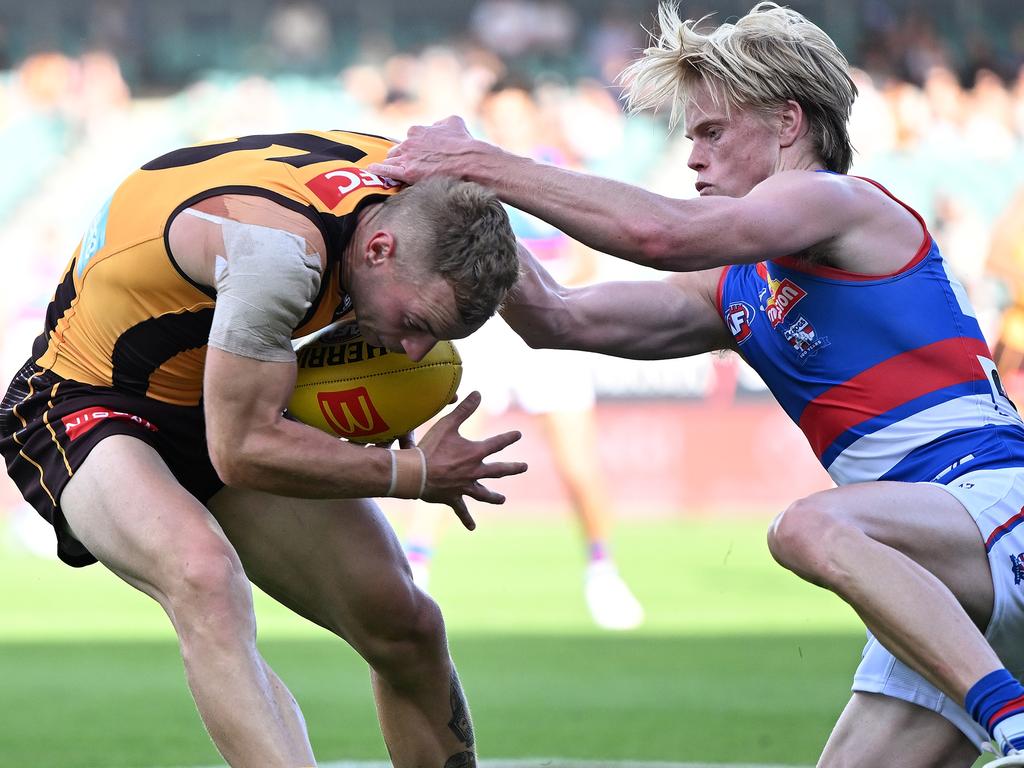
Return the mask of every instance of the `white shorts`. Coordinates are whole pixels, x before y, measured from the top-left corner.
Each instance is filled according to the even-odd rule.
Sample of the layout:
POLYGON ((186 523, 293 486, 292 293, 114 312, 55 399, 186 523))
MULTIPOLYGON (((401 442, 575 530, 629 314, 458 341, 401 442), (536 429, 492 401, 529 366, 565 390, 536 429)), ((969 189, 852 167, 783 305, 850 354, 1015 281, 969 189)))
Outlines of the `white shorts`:
MULTIPOLYGON (((959 500, 973 517, 986 543, 994 588, 993 612, 985 636, 1009 671, 1019 679, 1024 675, 1024 523, 1024 467, 973 471, 942 487, 959 500)), ((958 703, 953 701, 892 655, 870 633, 862 660, 856 671, 852 690, 878 693, 905 700, 937 712, 954 724, 980 749, 989 736, 958 703)))

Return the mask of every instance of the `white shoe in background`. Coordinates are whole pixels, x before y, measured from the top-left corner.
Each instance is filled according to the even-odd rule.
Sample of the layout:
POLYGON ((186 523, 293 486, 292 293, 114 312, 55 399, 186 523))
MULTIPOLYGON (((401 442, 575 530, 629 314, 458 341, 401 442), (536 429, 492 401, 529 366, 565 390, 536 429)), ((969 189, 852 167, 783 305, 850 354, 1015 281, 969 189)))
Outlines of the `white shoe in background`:
POLYGON ((592 617, 596 624, 604 629, 621 630, 633 629, 641 625, 644 619, 644 610, 639 602, 622 579, 613 562, 606 560, 589 563, 585 572, 585 594, 586 602, 592 617))

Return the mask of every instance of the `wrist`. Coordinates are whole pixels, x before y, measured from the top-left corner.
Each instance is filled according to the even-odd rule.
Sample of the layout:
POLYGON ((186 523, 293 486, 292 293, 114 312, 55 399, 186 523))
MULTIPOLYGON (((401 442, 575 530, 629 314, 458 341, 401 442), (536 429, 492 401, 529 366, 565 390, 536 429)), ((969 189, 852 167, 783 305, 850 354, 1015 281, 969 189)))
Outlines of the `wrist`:
POLYGON ((510 168, 514 165, 516 160, 525 160, 505 151, 499 147, 480 140, 474 140, 469 152, 461 154, 457 170, 459 177, 467 181, 475 182, 497 191, 501 189, 507 179, 510 168))
POLYGON ((414 447, 409 449, 390 449, 391 459, 391 468, 390 483, 386 495, 390 497, 409 499, 421 498, 425 490, 427 469, 425 455, 419 447, 414 447))

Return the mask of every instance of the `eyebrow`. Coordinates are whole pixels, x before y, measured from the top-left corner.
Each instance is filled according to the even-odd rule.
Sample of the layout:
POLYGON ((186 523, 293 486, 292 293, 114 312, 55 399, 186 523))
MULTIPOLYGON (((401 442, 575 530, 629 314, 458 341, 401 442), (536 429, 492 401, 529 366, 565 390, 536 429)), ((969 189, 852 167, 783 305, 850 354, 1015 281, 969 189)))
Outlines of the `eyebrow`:
POLYGON ((696 133, 707 127, 709 124, 713 124, 722 120, 720 118, 708 117, 698 121, 691 126, 688 126, 686 131, 684 133, 684 137, 692 141, 694 132, 696 133))
POLYGON ((440 338, 436 332, 433 326, 429 321, 414 315, 409 315, 408 320, 415 326, 425 331, 435 338, 440 338))

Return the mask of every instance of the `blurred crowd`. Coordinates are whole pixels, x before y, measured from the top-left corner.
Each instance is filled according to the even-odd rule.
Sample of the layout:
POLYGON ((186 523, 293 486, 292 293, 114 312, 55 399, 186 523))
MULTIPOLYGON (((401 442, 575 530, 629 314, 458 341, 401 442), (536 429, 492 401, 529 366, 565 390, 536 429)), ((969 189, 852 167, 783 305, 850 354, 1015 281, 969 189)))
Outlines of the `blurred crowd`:
MULTIPOLYGON (((366 38, 341 71, 316 72, 334 41, 329 19, 317 3, 280 3, 269 9, 260 38, 262 56, 296 65, 261 75, 226 69, 210 69, 180 89, 162 93, 126 77, 121 60, 130 54, 130 29, 109 13, 97 39, 110 44, 73 55, 53 50, 28 55, 0 74, 0 143, 6 152, 5 184, 0 189, 0 238, 6 274, 0 291, 0 316, 6 319, 0 376, 6 377, 21 363, 57 277, 94 212, 125 174, 167 149, 206 139, 308 128, 349 128, 402 138, 409 126, 459 113, 476 134, 496 139, 496 126, 504 125, 501 142, 527 154, 683 197, 694 194, 692 172, 685 166, 689 146, 681 131, 669 132, 663 114, 624 115, 613 77, 645 42, 649 18, 624 5, 608 4, 586 20, 567 3, 520 0, 483 0, 474 3, 461 28, 405 51, 395 39, 366 38), (516 95, 492 99, 495 90, 516 95)), ((848 49, 860 92, 852 122, 856 173, 880 179, 922 213, 953 266, 974 296, 991 336, 1013 286, 987 269, 992 242, 1024 214, 1011 203, 1024 187, 1024 23, 1003 32, 999 49, 982 37, 944 38, 930 16, 894 14, 887 2, 864 3, 863 36, 848 49)), ((644 366, 604 360, 596 369, 599 393, 700 396, 714 389, 714 372, 723 366, 699 359, 644 366)), ((593 278, 647 277, 645 271, 598 257, 593 278)), ((740 390, 759 386, 741 371, 740 390)))

